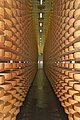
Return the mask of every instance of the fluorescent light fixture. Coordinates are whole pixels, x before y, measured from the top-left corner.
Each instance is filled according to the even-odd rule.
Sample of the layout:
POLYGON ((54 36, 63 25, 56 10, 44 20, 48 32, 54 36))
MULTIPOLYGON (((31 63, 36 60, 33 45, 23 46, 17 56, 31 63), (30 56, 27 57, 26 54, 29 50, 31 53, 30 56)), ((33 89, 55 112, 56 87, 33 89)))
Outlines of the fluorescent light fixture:
POLYGON ((40 0, 40 5, 44 4, 43 3, 43 0, 40 0))
POLYGON ((44 24, 40 23, 40 27, 44 24))
POLYGON ((42 32, 42 30, 39 31, 42 32))
POLYGON ((44 17, 43 16, 42 12, 41 14, 40 12, 40 18, 44 17))
POLYGON ((41 37, 40 40, 42 39, 41 37))

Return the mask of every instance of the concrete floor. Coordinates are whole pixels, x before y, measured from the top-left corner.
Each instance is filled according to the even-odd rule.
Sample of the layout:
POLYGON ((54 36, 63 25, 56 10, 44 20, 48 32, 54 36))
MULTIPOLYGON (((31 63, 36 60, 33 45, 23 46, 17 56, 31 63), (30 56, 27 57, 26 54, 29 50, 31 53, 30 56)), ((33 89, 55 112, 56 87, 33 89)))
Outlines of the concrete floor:
POLYGON ((42 70, 39 70, 33 83, 28 94, 28 96, 27 96, 23 106, 21 108, 21 112, 18 114, 17 119, 18 120, 67 120, 67 116, 64 112, 62 107, 61 107, 59 102, 54 93, 51 87, 49 82, 44 74, 42 70))

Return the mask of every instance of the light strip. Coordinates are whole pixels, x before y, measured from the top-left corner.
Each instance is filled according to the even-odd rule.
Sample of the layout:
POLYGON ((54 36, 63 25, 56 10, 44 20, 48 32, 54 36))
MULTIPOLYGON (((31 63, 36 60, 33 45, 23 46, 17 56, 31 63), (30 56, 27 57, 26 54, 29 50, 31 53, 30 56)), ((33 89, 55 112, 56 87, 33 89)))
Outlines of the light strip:
POLYGON ((40 5, 44 4, 43 3, 43 0, 40 0, 40 5))
POLYGON ((40 23, 40 27, 44 24, 40 23))
POLYGON ((40 12, 40 18, 44 17, 43 16, 42 12, 41 14, 40 12))
POLYGON ((39 31, 42 32, 42 30, 39 31))

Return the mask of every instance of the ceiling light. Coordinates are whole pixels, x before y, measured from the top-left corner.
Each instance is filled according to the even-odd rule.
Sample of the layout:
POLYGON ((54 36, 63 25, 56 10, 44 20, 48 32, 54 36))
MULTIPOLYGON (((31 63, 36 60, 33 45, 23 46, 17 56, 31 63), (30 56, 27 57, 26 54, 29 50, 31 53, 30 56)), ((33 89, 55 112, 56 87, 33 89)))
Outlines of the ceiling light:
POLYGON ((39 31, 42 32, 42 30, 39 31))
POLYGON ((44 4, 43 3, 43 0, 40 0, 40 5, 44 4))
POLYGON ((42 39, 41 37, 40 40, 42 39))
POLYGON ((44 24, 40 23, 40 27, 44 24))
POLYGON ((40 18, 44 17, 43 16, 42 12, 41 14, 40 12, 40 18))
POLYGON ((39 42, 42 43, 42 41, 39 42))

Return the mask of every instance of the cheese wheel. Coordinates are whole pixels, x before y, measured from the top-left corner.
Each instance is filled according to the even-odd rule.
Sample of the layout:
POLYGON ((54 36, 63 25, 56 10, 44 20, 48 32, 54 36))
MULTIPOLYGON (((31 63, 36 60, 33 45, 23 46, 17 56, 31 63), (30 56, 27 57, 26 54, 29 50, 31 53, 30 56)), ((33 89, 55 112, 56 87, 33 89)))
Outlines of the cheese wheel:
POLYGON ((79 93, 79 92, 73 89, 69 89, 68 91, 70 95, 75 95, 73 94, 79 93))
POLYGON ((5 93, 5 92, 4 88, 0 87, 0 97, 3 97, 5 93))
POLYGON ((15 26, 17 23, 17 22, 16 18, 12 17, 11 16, 11 20, 14 24, 15 26))
POLYGON ((12 95, 10 93, 6 93, 3 97, 0 97, 0 101, 1 100, 5 102, 7 102, 7 101, 12 99, 12 95))
POLYGON ((68 50, 69 48, 69 51, 71 51, 75 50, 73 46, 69 46, 68 50))
POLYGON ((75 59, 80 58, 80 52, 75 52, 74 54, 74 58, 77 58, 75 59))
POLYGON ((75 83, 80 83, 78 81, 72 80, 68 82, 69 86, 73 87, 75 83))
POLYGON ((60 100, 65 101, 66 99, 64 95, 63 95, 59 97, 62 99, 60 100))
POLYGON ((7 8, 4 8, 5 12, 11 17, 12 17, 12 13, 11 9, 7 8))
POLYGON ((65 40, 65 45, 69 44, 69 41, 67 40, 65 40))
POLYGON ((12 46, 12 42, 10 41, 5 41, 4 45, 11 48, 12 46))
POLYGON ((74 64, 73 63, 69 63, 69 68, 72 69, 74 64))
POLYGON ((11 114, 13 114, 16 110, 16 106, 15 108, 14 104, 9 112, 11 114))
POLYGON ((75 83, 73 87, 75 88, 73 89, 80 91, 80 83, 75 83))
POLYGON ((75 81, 76 80, 80 80, 80 74, 79 73, 75 73, 74 76, 75 81))
POLYGON ((63 89, 61 91, 63 94, 67 92, 67 90, 63 89))
POLYGON ((14 36, 12 36, 11 39, 12 41, 16 42, 17 38, 14 36))
POLYGON ((5 58, 11 58, 12 57, 12 53, 10 52, 5 52, 5 58))
POLYGON ((12 0, 5 0, 5 2, 7 2, 11 7, 12 5, 12 0))
POLYGON ((69 54, 69 59, 74 59, 74 55, 73 54, 69 54))
POLYGON ((66 32, 68 30, 70 26, 68 25, 66 25, 65 28, 66 32))
POLYGON ((2 109, 0 112, 3 113, 7 113, 9 110, 10 112, 10 110, 12 106, 9 102, 6 102, 4 105, 3 111, 2 109))
POLYGON ((77 29, 80 25, 80 20, 76 20, 74 23, 74 28, 77 29))
POLYGON ((15 79, 7 81, 7 83, 10 83, 13 87, 17 85, 17 83, 15 79))
POLYGON ((20 108, 17 108, 15 112, 13 113, 16 115, 20 112, 20 108))
POLYGON ((80 102, 80 93, 75 93, 77 94, 73 94, 75 95, 73 96, 76 101, 80 102))
POLYGON ((12 36, 12 31, 8 30, 4 30, 4 36, 7 36, 11 38, 12 36))
POLYGON ((73 117, 73 115, 71 114, 69 114, 68 117, 69 120, 74 120, 73 117))
POLYGON ((14 45, 12 45, 11 49, 16 51, 17 47, 14 45))
POLYGON ((72 26, 69 30, 69 34, 73 34, 73 33, 75 30, 74 26, 73 28, 72 26))
POLYGON ((67 84, 69 81, 73 81, 73 79, 65 78, 65 80, 64 80, 67 84))
POLYGON ((66 89, 64 90, 68 90, 67 91, 72 88, 73 87, 71 87, 67 85, 63 87, 66 89))
POLYGON ((65 99, 64 103, 66 107, 68 107, 72 105, 66 100, 65 99))
POLYGON ((69 72, 70 71, 65 71, 64 74, 68 76, 69 72))
POLYGON ((80 120, 80 114, 79 113, 75 113, 74 116, 74 120, 80 120))
POLYGON ((74 5, 75 9, 79 8, 80 6, 80 1, 79 0, 75 0, 74 5))
POLYGON ((0 85, 0 87, 4 88, 5 91, 7 91, 11 89, 12 87, 13 86, 9 83, 4 83, 0 85))
POLYGON ((4 70, 4 63, 0 63, 0 71, 3 70, 4 70))
POLYGON ((4 8, 2 7, 0 7, 0 16, 4 16, 4 8))
POLYGON ((73 78, 74 74, 73 72, 69 72, 68 76, 71 78, 73 78))
POLYGON ((64 95, 67 99, 72 96, 73 95, 71 95, 67 93, 64 94, 64 95))
POLYGON ((5 78, 5 80, 10 80, 12 77, 12 73, 6 72, 2 73, 0 73, 1 76, 2 74, 5 78))
POLYGON ((2 35, 0 35, 0 44, 3 44, 4 42, 4 36, 2 35))
POLYGON ((4 21, 0 21, 0 29, 3 30, 5 29, 4 21))
POLYGON ((4 118, 4 120, 11 120, 12 116, 12 115, 8 113, 4 118))
POLYGON ((4 68, 7 69, 11 69, 12 68, 12 64, 10 63, 4 63, 4 68))
POLYGON ((69 20, 69 26, 72 26, 74 24, 75 20, 76 19, 72 18, 69 20))
POLYGON ((74 37, 76 38, 80 37, 80 30, 78 30, 74 32, 74 37))
POLYGON ((68 84, 64 82, 62 84, 63 87, 68 84))
POLYGON ((69 113, 68 107, 65 107, 64 110, 66 114, 70 114, 69 113))
POLYGON ((0 100, 0 112, 3 108, 4 106, 4 101, 0 100))
POLYGON ((70 18, 73 17, 75 10, 73 8, 71 11, 70 9, 69 16, 70 18))
POLYGON ((12 95, 16 94, 17 90, 16 92, 16 89, 13 88, 7 92, 12 94, 12 95))
MULTIPOLYGON (((66 63, 65 64, 65 68, 68 68, 68 65, 70 64, 66 63)), ((65 60, 69 58, 68 57, 67 55, 65 60)))
POLYGON ((79 17, 80 13, 80 9, 78 9, 74 11, 74 18, 77 19, 79 17))
MULTIPOLYGON (((65 38, 67 39, 70 35, 67 31, 65 34, 65 38)), ((65 41, 66 46, 68 43, 68 41, 65 41)))
POLYGON ((0 75, 0 84, 3 84, 5 82, 5 78, 4 75, 0 75))
POLYGON ((75 44, 74 42, 74 48, 77 49, 75 48, 80 49, 80 42, 76 42, 75 44))
POLYGON ((65 52, 68 52, 68 48, 65 48, 65 52))
POLYGON ((66 107, 63 100, 62 102, 59 97, 59 101, 61 101, 61 106, 66 107))
POLYGON ((75 40, 75 37, 74 36, 70 36, 69 38, 69 42, 71 42, 75 40))
POLYGON ((11 57, 14 61, 17 57, 17 55, 12 53, 12 57, 11 57))
POLYGON ((80 103, 76 103, 75 105, 74 103, 74 110, 80 113, 80 103))
POLYGON ((9 25, 7 26, 12 27, 12 21, 7 19, 3 19, 5 23, 5 25, 9 25))
POLYGON ((18 100, 13 104, 17 107, 19 107, 20 101, 18 100))
POLYGON ((14 104, 17 100, 15 97, 11 97, 13 98, 8 101, 8 102, 12 104, 13 106, 14 104))
POLYGON ((70 1, 69 8, 72 9, 74 8, 74 1, 70 1))
POLYGON ((13 113, 12 115, 12 119, 10 120, 16 120, 16 117, 13 113))
POLYGON ((78 102, 75 100, 71 97, 72 98, 68 98, 69 103, 73 105, 78 102))
POLYGON ((15 34, 17 31, 18 30, 14 27, 12 27, 11 29, 15 34))
POLYGON ((74 65, 74 69, 79 70, 80 70, 80 63, 75 63, 74 65))
POLYGON ((69 106, 68 109, 70 114, 72 114, 76 113, 76 110, 72 107, 74 106, 69 106))
POLYGON ((4 49, 0 49, 0 57, 2 57, 6 54, 5 53, 4 49))

